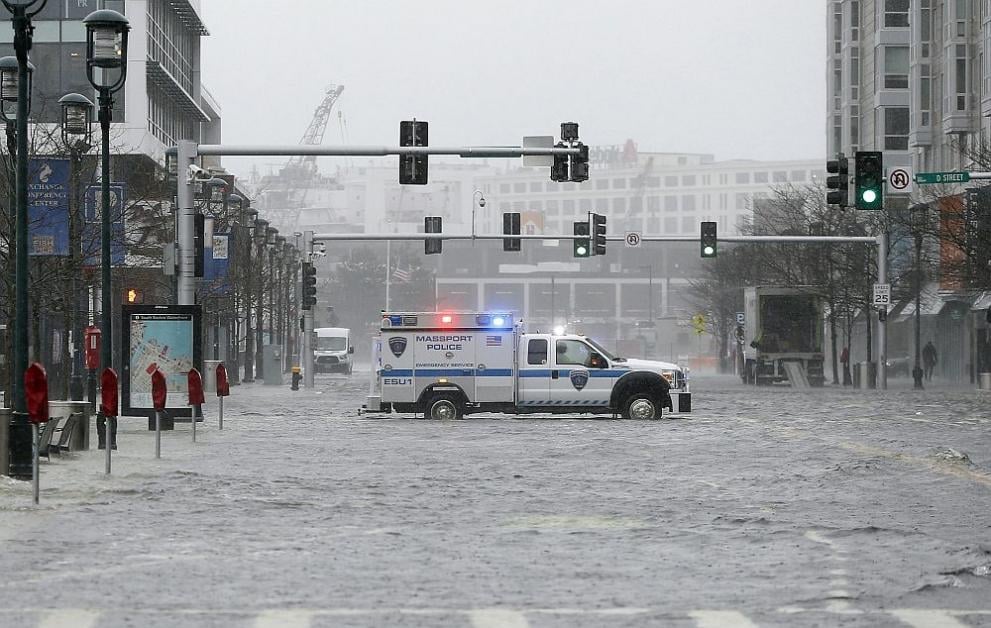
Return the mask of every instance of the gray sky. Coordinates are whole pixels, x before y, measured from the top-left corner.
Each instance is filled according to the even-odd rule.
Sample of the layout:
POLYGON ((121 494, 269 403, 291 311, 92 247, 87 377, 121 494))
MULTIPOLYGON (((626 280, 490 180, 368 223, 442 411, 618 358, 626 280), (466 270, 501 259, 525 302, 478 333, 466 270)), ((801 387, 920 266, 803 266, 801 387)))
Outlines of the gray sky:
MULTIPOLYGON (((714 153, 718 159, 825 158, 825 3, 818 0, 331 0, 202 0, 203 17, 212 35, 203 40, 203 82, 222 105, 225 143, 296 144, 329 83, 346 85, 338 107, 345 115, 351 144, 398 144, 398 121, 414 117, 429 121, 431 145, 518 144, 523 135, 557 135, 561 121, 579 121, 583 141, 590 144, 617 144, 633 137, 642 150, 714 153)), ((328 128, 325 143, 340 143, 342 138, 336 115, 328 128)), ((244 162, 225 161, 235 171, 245 168, 244 162)))

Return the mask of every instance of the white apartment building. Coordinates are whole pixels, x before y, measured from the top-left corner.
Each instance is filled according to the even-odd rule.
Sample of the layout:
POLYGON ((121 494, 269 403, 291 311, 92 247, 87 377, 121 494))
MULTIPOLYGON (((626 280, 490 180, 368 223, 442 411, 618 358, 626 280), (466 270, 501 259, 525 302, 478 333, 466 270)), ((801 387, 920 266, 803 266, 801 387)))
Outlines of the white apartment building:
POLYGON ((966 154, 988 131, 991 112, 991 0, 828 0, 827 121, 828 155, 840 152, 850 155, 859 150, 884 150, 885 166, 912 165, 918 171, 949 171, 969 168, 970 160, 966 154))

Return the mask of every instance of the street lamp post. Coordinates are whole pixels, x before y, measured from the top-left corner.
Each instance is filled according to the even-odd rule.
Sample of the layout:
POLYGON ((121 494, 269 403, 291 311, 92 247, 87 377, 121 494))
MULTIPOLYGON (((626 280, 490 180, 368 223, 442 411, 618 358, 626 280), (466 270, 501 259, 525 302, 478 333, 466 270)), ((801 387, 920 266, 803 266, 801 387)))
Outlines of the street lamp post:
POLYGON ((243 227, 245 236, 243 246, 245 263, 242 275, 244 296, 245 342, 244 365, 244 383, 252 383, 254 379, 254 336, 252 328, 252 297, 253 280, 252 257, 253 237, 258 211, 248 207, 243 211, 243 227))
POLYGON ((269 312, 268 319, 268 342, 271 346, 275 341, 275 306, 274 297, 277 287, 275 269, 275 255, 278 236, 278 229, 270 227, 267 230, 267 237, 266 241, 267 247, 269 267, 268 276, 268 308, 269 312))
POLYGON ((62 140, 70 155, 69 235, 70 241, 71 293, 70 326, 73 350, 69 391, 71 400, 82 400, 84 392, 83 377, 83 350, 82 345, 83 323, 81 312, 88 309, 88 300, 82 296, 79 281, 81 261, 81 236, 82 218, 79 205, 79 189, 80 165, 83 155, 92 148, 92 133, 93 103, 83 95, 76 93, 68 93, 59 100, 61 107, 61 126, 62 140))
POLYGON ((264 258, 265 246, 267 242, 269 221, 262 219, 255 219, 254 241, 257 247, 256 253, 258 261, 257 303, 255 314, 255 353, 254 357, 256 377, 264 377, 263 350, 263 331, 265 276, 264 270, 265 266, 264 258))
MULTIPOLYGON (((204 239, 208 233, 211 238, 215 232, 223 227, 227 218, 228 196, 227 182, 217 177, 213 177, 204 183, 207 212, 208 216, 205 220, 204 239)), ((213 322, 211 336, 212 358, 220 361, 221 329, 221 295, 216 291, 214 286, 209 285, 209 296, 213 305, 213 322)))
MULTIPOLYGON (((83 20, 87 33, 87 77, 90 83, 99 93, 99 119, 101 130, 101 364, 101 371, 112 366, 113 348, 112 323, 112 296, 111 259, 112 222, 110 198, 110 126, 112 117, 113 95, 123 87, 127 72, 127 50, 129 23, 124 16, 114 10, 105 9, 92 12, 83 20)), ((114 449, 116 437, 116 418, 111 418, 111 442, 104 445, 114 449)), ((104 434, 104 416, 101 409, 97 416, 98 435, 104 434)))
POLYGON ((3 75, 0 90, 4 120, 10 120, 6 105, 16 102, 16 170, 15 269, 15 309, 12 360, 13 379, 12 388, 12 412, 8 435, 10 476, 16 479, 29 480, 33 478, 32 452, 32 432, 28 421, 24 382, 24 374, 27 368, 28 353, 28 230, 27 207, 28 147, 28 118, 30 107, 31 74, 28 57, 32 44, 33 27, 30 19, 45 7, 46 0, 2 0, 5 7, 11 13, 17 69, 16 75, 9 73, 3 75))
POLYGON ((283 341, 283 291, 284 279, 285 237, 281 235, 277 235, 275 241, 274 256, 275 256, 278 280, 274 286, 276 303, 273 316, 275 321, 275 331, 274 336, 277 340, 277 344, 283 349, 280 353, 280 358, 284 352, 283 341))
POLYGON ((924 372, 921 365, 921 351, 920 347, 921 339, 921 276, 922 272, 921 259, 924 230, 927 217, 927 205, 921 204, 912 207, 912 221, 915 249, 915 265, 914 280, 915 302, 914 325, 914 365, 912 373, 914 383, 913 388, 917 390, 923 390, 923 376, 924 372))

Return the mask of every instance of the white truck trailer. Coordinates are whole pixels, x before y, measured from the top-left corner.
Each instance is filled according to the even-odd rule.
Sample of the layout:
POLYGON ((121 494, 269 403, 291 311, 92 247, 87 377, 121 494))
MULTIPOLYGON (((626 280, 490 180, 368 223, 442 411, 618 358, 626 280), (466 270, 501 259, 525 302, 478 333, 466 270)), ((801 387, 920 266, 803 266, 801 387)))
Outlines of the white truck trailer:
POLYGON ((526 333, 509 313, 475 312, 387 312, 382 315, 380 333, 373 339, 372 380, 364 412, 423 413, 427 418, 451 419, 478 412, 601 414, 640 419, 660 418, 664 409, 673 414, 691 413, 691 395, 686 371, 674 364, 614 356, 590 338, 577 334, 526 333))
POLYGON ((744 368, 741 376, 745 384, 765 385, 786 381, 795 386, 808 384, 814 387, 822 386, 824 382, 823 323, 823 300, 803 287, 762 286, 745 288, 744 295, 745 307, 744 368))

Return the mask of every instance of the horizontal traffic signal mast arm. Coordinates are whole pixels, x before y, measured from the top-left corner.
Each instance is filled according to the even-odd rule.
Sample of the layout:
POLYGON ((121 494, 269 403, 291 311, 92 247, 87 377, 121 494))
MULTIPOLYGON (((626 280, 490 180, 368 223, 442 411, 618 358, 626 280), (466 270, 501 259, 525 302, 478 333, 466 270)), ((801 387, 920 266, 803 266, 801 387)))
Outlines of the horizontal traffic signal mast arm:
MULTIPOLYGON (((512 158, 526 156, 557 155, 581 155, 582 147, 531 147, 509 146, 448 147, 430 146, 332 146, 310 145, 226 145, 204 144, 196 146, 195 155, 252 156, 373 156, 406 155, 441 155, 458 156, 466 158, 512 158)), ((175 148, 169 148, 166 154, 175 154, 175 148)))
MULTIPOLYGON (((427 239, 450 240, 502 240, 506 238, 505 234, 428 234, 424 233, 408 234, 385 233, 353 234, 332 233, 322 234, 313 235, 314 241, 419 241, 427 239)), ((808 243, 877 243, 879 238, 872 236, 757 236, 725 235, 719 237, 719 242, 808 243)), ((589 235, 577 236, 573 234, 555 234, 535 235, 521 234, 511 236, 518 239, 539 241, 550 240, 570 240, 589 238, 589 235)), ((660 235, 654 236, 642 235, 641 242, 699 242, 699 236, 668 236, 660 235)), ((606 241, 625 242, 625 235, 614 236, 606 236, 606 241)))

